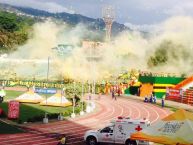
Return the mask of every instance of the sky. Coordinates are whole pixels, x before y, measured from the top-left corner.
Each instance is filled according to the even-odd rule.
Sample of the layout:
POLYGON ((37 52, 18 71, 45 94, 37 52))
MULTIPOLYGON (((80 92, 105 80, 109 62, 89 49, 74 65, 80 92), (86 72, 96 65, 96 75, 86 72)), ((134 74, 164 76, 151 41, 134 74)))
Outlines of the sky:
POLYGON ((189 16, 193 17, 193 0, 0 0, 1 3, 5 3, 20 6, 25 6, 39 9, 44 10, 51 12, 64 12, 81 14, 89 17, 96 18, 102 18, 102 8, 106 6, 110 5, 114 8, 115 14, 115 19, 117 22, 137 27, 140 26, 146 27, 155 25, 165 20, 170 17, 175 16, 189 16))

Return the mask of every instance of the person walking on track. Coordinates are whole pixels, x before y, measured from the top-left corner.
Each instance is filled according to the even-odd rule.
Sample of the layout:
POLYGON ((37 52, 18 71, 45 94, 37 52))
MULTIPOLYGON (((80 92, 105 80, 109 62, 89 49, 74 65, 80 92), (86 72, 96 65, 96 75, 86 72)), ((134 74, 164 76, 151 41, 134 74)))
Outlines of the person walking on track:
POLYGON ((113 88, 112 93, 112 99, 116 98, 115 97, 115 93, 113 88))

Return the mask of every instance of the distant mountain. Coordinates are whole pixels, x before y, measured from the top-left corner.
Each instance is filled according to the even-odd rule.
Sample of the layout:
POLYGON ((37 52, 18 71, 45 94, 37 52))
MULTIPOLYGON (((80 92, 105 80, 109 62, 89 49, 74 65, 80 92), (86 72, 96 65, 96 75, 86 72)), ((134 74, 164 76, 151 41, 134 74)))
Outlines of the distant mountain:
MULTIPOLYGON (((28 15, 32 17, 41 18, 45 19, 48 18, 53 18, 62 20, 67 23, 71 25, 76 25, 80 23, 86 24, 85 25, 92 30, 97 30, 104 31, 105 29, 105 25, 103 19, 99 18, 97 19, 91 18, 78 14, 71 14, 63 12, 61 13, 52 13, 41 10, 25 7, 12 6, 10 5, 4 4, 0 4, 0 8, 2 8, 5 10, 11 11, 14 12, 21 14, 28 15)), ((115 35, 125 30, 131 31, 133 31, 124 25, 119 23, 118 23, 115 21, 112 26, 112 34, 115 35)))

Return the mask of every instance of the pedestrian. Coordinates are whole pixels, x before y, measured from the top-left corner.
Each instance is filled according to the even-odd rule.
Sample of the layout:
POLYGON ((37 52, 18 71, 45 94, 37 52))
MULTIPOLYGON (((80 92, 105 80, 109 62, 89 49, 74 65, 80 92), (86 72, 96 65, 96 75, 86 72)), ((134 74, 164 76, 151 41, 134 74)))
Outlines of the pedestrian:
POLYGON ((156 105, 156 103, 157 98, 155 94, 154 96, 154 102, 156 105))
POLYGON ((155 94, 154 96, 154 101, 155 105, 157 101, 157 96, 155 94))
POLYGON ((148 97, 146 95, 144 101, 146 103, 148 103, 148 97))
POLYGON ((114 92, 114 88, 112 91, 112 98, 113 100, 115 96, 114 92))
POLYGON ((161 103, 162 101, 162 107, 164 107, 165 95, 163 95, 162 98, 161 103))
POLYGON ((161 103, 162 101, 161 105, 162 103, 162 109, 164 106, 164 99, 162 97, 161 103))
POLYGON ((154 102, 152 101, 153 99, 153 95, 151 93, 149 101, 150 103, 154 102))
POLYGON ((114 99, 117 100, 116 97, 116 95, 114 95, 114 99))
POLYGON ((121 88, 119 86, 118 91, 118 96, 120 96, 121 92, 121 88))

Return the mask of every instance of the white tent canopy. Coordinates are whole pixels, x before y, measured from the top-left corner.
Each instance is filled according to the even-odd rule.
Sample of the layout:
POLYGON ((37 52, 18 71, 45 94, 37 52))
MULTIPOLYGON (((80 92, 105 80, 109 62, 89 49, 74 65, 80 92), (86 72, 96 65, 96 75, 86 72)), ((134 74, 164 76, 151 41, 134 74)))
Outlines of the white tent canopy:
POLYGON ((135 133, 131 135, 131 139, 137 140, 141 140, 154 142, 163 144, 172 145, 177 145, 175 144, 182 145, 193 145, 193 113, 185 111, 186 110, 179 110, 172 114, 171 114, 168 116, 157 122, 151 126, 139 132, 135 133))
POLYGON ((40 105, 55 106, 59 106, 64 107, 73 105, 72 104, 68 99, 67 101, 66 97, 59 93, 58 93, 56 94, 55 94, 47 99, 48 100, 44 100, 44 101, 40 103, 40 105))
POLYGON ((29 91, 21 95, 14 100, 16 100, 20 102, 22 102, 25 103, 23 102, 28 103, 38 103, 43 101, 44 100, 42 96, 38 95, 39 94, 32 92, 34 91, 29 91))

